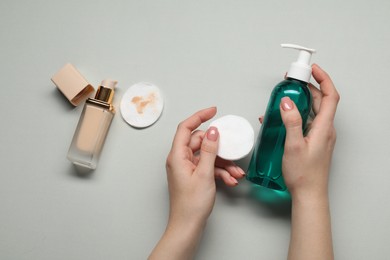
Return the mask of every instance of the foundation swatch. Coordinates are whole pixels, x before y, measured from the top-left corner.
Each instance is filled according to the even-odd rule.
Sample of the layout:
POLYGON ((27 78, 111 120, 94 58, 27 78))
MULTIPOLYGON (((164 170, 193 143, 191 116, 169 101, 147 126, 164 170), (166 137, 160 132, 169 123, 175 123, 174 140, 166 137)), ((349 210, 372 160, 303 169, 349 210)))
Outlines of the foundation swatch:
POLYGON ((143 114, 147 106, 150 106, 155 104, 156 102, 156 94, 153 92, 146 97, 138 96, 133 97, 131 101, 134 105, 135 103, 136 109, 138 114, 143 114))

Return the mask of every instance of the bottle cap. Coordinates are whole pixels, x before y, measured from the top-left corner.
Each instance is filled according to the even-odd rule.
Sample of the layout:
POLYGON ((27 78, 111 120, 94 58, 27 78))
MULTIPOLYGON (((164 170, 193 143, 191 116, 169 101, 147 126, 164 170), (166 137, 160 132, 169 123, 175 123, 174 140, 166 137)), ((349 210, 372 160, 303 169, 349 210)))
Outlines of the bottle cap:
POLYGON ((150 83, 142 82, 134 85, 129 88, 124 94, 121 100, 120 108, 123 119, 130 125, 137 128, 144 128, 149 126, 153 124, 158 120, 162 113, 164 104, 162 95, 158 87, 150 83))
POLYGON ((316 50, 308 48, 293 44, 281 44, 281 47, 285 48, 289 48, 296 49, 300 51, 299 54, 297 61, 292 63, 289 70, 287 74, 287 77, 297 79, 308 83, 310 80, 311 75, 312 71, 310 64, 310 59, 312 54, 316 52, 316 50))
POLYGON ((248 155, 251 151, 253 147, 254 143, 254 132, 253 128, 249 122, 244 118, 239 116, 233 115, 227 115, 217 119, 210 123, 210 127, 213 126, 217 128, 219 133, 219 142, 218 151, 217 155, 223 159, 230 160, 238 160, 243 158, 248 155))
POLYGON ((68 63, 62 68, 51 78, 52 82, 56 85, 58 89, 62 92, 72 105, 77 106, 88 97, 95 90, 72 64, 68 63))

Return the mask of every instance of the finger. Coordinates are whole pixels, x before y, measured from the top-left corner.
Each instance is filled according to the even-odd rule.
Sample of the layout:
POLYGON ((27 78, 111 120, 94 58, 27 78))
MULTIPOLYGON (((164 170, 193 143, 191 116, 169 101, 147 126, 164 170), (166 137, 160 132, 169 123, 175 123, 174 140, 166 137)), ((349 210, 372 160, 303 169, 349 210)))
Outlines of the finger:
POLYGON ((197 112, 190 117, 183 121, 179 124, 173 141, 173 148, 182 146, 186 146, 190 144, 191 136, 192 132, 204 122, 205 122, 215 116, 216 112, 217 112, 216 107, 212 107, 210 108, 204 109, 197 112))
POLYGON ((240 179, 244 177, 245 176, 245 172, 239 167, 234 165, 229 165, 231 166, 228 166, 224 168, 230 175, 236 179, 240 179))
POLYGON ((201 145, 199 162, 197 166, 197 170, 198 174, 203 175, 207 175, 207 177, 214 177, 214 167, 218 149, 219 133, 217 128, 215 127, 210 127, 207 131, 201 145))
POLYGON ((259 122, 262 124, 263 124, 264 118, 264 116, 260 116, 259 118, 259 122))
POLYGON ((308 85, 313 97, 313 110, 315 114, 318 114, 320 109, 320 105, 322 100, 322 94, 320 90, 312 84, 310 82, 308 85))
POLYGON ((199 159, 199 155, 195 155, 197 156, 193 156, 192 161, 192 162, 196 167, 198 165, 200 157, 199 159))
POLYGON ((224 169, 232 176, 237 179, 240 179, 244 177, 246 172, 239 167, 232 161, 226 160, 219 157, 217 157, 215 165, 216 167, 224 169))
POLYGON ((302 125, 302 119, 300 114, 296 106, 292 100, 288 97, 284 97, 281 99, 280 108, 281 116, 286 129, 286 133, 285 148, 290 147, 294 148, 295 147, 302 144, 304 140, 303 138, 302 125))
POLYGON ((194 153, 200 149, 203 139, 205 132, 201 130, 197 130, 193 132, 191 136, 189 146, 193 153, 194 153))
POLYGON ((322 94, 322 99, 320 104, 320 108, 317 116, 326 120, 333 121, 336 111, 339 100, 339 95, 331 79, 327 73, 318 66, 315 63, 312 67, 312 73, 315 80, 319 83, 322 94))
POLYGON ((238 185, 238 180, 233 177, 224 169, 220 168, 216 168, 214 172, 215 172, 215 176, 217 179, 221 179, 227 186, 233 187, 237 185, 238 185))

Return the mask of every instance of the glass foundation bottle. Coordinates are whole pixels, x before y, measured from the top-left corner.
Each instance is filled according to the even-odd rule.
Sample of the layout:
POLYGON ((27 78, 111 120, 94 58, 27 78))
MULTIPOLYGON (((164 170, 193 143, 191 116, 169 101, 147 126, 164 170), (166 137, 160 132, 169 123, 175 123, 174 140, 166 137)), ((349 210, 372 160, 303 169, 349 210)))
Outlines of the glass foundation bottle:
POLYGON ((114 94, 114 89, 117 82, 110 80, 103 80, 96 93, 95 98, 90 98, 86 101, 70 146, 67 157, 70 161, 76 165, 91 169, 95 169, 98 163, 101 152, 110 126, 115 113, 112 101, 114 94))

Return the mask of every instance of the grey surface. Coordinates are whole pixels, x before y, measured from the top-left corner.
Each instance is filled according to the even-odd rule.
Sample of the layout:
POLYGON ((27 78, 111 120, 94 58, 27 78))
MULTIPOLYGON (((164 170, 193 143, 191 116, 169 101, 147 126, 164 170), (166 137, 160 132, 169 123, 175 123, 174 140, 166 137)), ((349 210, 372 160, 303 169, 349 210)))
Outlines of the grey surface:
MULTIPOLYGON (((1 75, 0 182, 0 259, 145 259, 164 230, 168 211, 168 197, 164 164, 177 123, 199 109, 214 105, 219 109, 218 116, 234 114, 246 117, 258 132, 259 127, 257 117, 263 113, 271 90, 281 79, 298 53, 278 47, 283 42, 301 44, 319 50, 312 59, 330 73, 341 95, 336 121, 338 135, 330 181, 330 194, 335 254, 338 259, 388 259, 390 253, 388 238, 390 234, 390 206, 389 134, 390 88, 388 81, 390 69, 390 2, 386 0, 361 1, 61 1, 0 1, 0 71, 1 75), (97 170, 88 176, 81 177, 65 158, 82 107, 74 109, 55 88, 49 78, 67 62, 71 62, 95 87, 102 79, 111 78, 120 81, 114 104, 118 107, 121 96, 128 87, 140 81, 149 81, 160 86, 165 98, 165 110, 160 120, 150 128, 139 131, 126 125, 119 113, 115 117, 97 170)), ((254 198, 248 181, 242 181, 238 188, 231 189, 219 184, 216 204, 197 254, 197 259, 285 259, 289 242, 290 222, 288 203, 272 204, 254 198)), ((241 160, 240 164, 246 169, 249 160, 241 160)))

